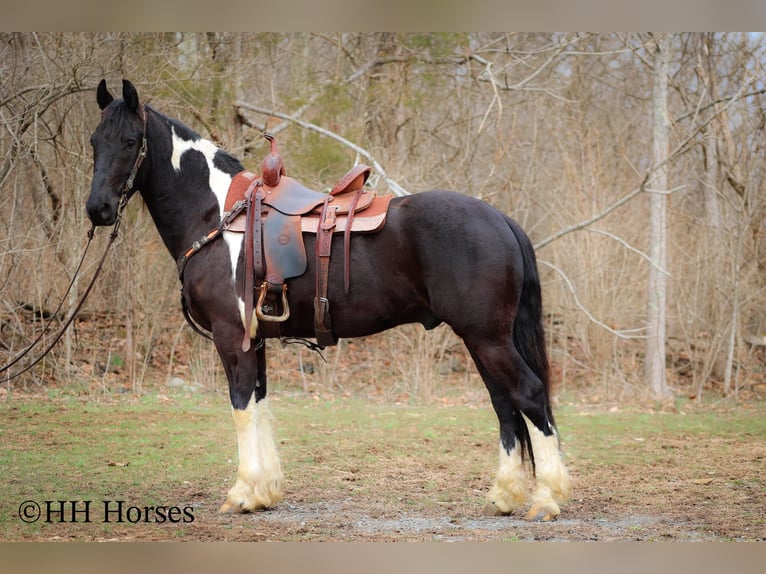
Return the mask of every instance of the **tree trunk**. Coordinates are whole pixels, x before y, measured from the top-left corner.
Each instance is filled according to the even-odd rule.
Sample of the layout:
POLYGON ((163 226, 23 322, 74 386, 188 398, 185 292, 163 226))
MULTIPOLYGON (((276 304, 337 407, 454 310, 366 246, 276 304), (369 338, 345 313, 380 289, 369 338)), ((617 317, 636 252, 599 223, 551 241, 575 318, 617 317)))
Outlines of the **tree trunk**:
POLYGON ((667 263, 667 231, 666 226, 667 194, 667 167, 665 163, 668 157, 669 125, 667 110, 670 34, 659 33, 652 47, 654 54, 653 101, 653 164, 656 171, 652 180, 650 199, 650 258, 653 264, 649 268, 645 374, 648 385, 654 398, 663 399, 670 395, 665 368, 667 285, 666 267, 667 263))

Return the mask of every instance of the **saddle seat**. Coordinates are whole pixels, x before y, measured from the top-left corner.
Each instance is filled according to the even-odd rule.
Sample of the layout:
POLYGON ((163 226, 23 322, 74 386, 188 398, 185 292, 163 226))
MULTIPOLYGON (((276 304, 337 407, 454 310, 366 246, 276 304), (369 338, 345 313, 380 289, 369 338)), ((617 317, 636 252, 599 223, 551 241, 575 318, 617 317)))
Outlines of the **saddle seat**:
MULTIPOLYGON (((325 201, 335 216, 335 224, 331 233, 345 233, 348 245, 348 232, 375 232, 384 226, 389 202, 392 196, 377 196, 374 190, 362 188, 371 171, 368 166, 358 165, 351 169, 328 194, 312 190, 293 178, 282 174, 276 187, 262 184, 263 195, 260 214, 262 229, 263 258, 266 270, 266 280, 273 285, 282 285, 285 280, 302 275, 307 267, 307 257, 302 233, 319 234, 325 201)), ((246 201, 246 192, 259 177, 247 170, 237 174, 232 181, 225 202, 224 209, 227 214, 240 201, 246 201)), ((246 233, 247 212, 243 212, 227 225, 227 231, 246 233)))
MULTIPOLYGON (((363 231, 370 232, 378 230, 384 222, 390 196, 377 197, 374 190, 363 188, 371 170, 368 166, 358 165, 351 169, 338 183, 329 194, 328 206, 336 210, 337 222, 335 232, 345 231, 348 214, 353 209, 354 214, 351 231, 363 231), (361 192, 360 197, 356 198, 357 192, 361 192)), ((271 208, 284 215, 301 217, 301 230, 307 233, 317 233, 322 207, 328 194, 310 189, 291 177, 282 175, 277 186, 263 185, 264 195, 262 213, 262 217, 267 218, 271 208)), ((225 202, 224 209, 226 213, 230 212, 237 202, 244 200, 246 191, 258 176, 248 171, 243 171, 236 175, 232 181, 225 202)), ((245 233, 245 214, 243 213, 233 220, 226 230, 245 233)))

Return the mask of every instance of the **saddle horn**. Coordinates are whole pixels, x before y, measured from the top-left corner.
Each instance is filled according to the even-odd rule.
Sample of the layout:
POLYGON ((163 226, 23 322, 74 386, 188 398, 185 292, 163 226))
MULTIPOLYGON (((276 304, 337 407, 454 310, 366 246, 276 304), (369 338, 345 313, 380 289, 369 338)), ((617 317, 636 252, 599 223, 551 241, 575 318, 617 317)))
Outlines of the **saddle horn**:
POLYGON ((262 179, 265 185, 271 187, 275 187, 278 185, 282 175, 285 175, 285 172, 282 159, 276 144, 276 141, 273 135, 269 133, 264 133, 264 137, 270 142, 270 151, 265 157, 262 163, 261 169, 262 173, 262 179))

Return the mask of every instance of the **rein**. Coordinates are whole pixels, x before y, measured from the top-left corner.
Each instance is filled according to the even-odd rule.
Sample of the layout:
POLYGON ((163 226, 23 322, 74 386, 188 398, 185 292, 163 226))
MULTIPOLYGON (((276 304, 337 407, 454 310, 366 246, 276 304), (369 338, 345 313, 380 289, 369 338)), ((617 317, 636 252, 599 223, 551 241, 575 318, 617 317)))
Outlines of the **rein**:
MULTIPOLYGON (((131 193, 136 176, 147 154, 146 124, 147 120, 145 107, 141 106, 141 115, 143 122, 143 137, 136 160, 127 179, 121 190, 117 210, 116 218, 106 247, 99 261, 93 276, 81 298, 68 318, 42 353, 28 365, 13 374, 3 376, 5 381, 9 381, 27 372, 40 363, 60 340, 77 315, 84 305, 101 272, 109 250, 117 237, 122 218, 122 214, 126 206, 131 193)), ((95 235, 95 225, 92 225, 87 234, 88 239, 82 255, 67 289, 61 301, 41 332, 30 344, 9 362, 0 368, 0 373, 4 373, 26 356, 38 345, 53 323, 74 285, 95 235)))
MULTIPOLYGON (((99 261, 93 276, 81 298, 70 315, 45 349, 28 365, 16 372, 3 377, 6 382, 18 377, 27 372, 40 363, 60 340, 83 306, 103 268, 105 260, 111 246, 117 238, 122 216, 122 212, 127 202, 121 199, 116 219, 106 247, 99 261)), ((62 307, 75 282, 86 256, 95 234, 95 225, 87 233, 88 239, 81 258, 70 283, 58 307, 36 339, 8 363, 0 368, 0 373, 4 373, 33 350, 47 333, 62 307)))
POLYGON ((180 256, 176 262, 180 284, 180 295, 182 311, 185 319, 191 328, 198 334, 211 341, 214 339, 209 332, 194 321, 189 310, 184 293, 184 272, 189 259, 197 253, 207 244, 220 236, 242 212, 246 207, 246 203, 243 199, 234 204, 229 212, 225 214, 218 226, 192 244, 192 246, 180 256))

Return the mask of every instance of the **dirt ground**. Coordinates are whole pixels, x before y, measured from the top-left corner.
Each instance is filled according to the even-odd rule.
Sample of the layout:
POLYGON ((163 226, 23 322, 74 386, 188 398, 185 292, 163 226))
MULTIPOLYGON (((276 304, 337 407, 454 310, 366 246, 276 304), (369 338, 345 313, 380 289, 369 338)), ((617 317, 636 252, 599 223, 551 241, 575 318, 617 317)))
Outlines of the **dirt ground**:
MULTIPOLYGON (((477 492, 472 502, 409 510, 406 503, 408 482, 416 481, 417 477, 402 475, 394 482, 387 483, 384 488, 401 489, 402 503, 396 506, 383 505, 368 497, 340 496, 336 493, 304 491, 290 494, 286 500, 274 509, 249 515, 229 516, 217 514, 216 503, 200 500, 196 512, 198 519, 188 534, 199 540, 260 540, 448 541, 695 541, 766 540, 766 494, 763 481, 733 485, 727 478, 732 468, 725 463, 710 465, 710 478, 684 480, 667 476, 660 468, 654 476, 646 476, 641 468, 618 467, 600 475, 573 473, 576 486, 574 498, 562 511, 562 515, 553 523, 530 523, 523 520, 523 514, 501 517, 481 516, 481 493, 477 492)), ((766 454, 765 447, 748 462, 760 465, 762 476, 766 454)))
POLYGON ((660 491, 644 498, 641 491, 647 481, 637 475, 636 469, 622 468, 601 477, 590 476, 587 482, 576 474, 577 486, 575 497, 563 510, 562 515, 553 523, 528 523, 520 516, 490 517, 481 515, 480 496, 474 497, 473 504, 447 504, 443 507, 408 509, 406 482, 414 477, 399 476, 397 481, 384 484, 383 488, 400 489, 402 501, 399 505, 382 504, 368 497, 349 496, 335 492, 316 492, 306 489, 300 493, 290 492, 287 499, 273 509, 246 515, 222 515, 217 512, 223 493, 205 492, 192 493, 185 489, 162 493, 165 499, 191 500, 195 519, 192 524, 172 526, 134 524, 104 532, 89 525, 47 525, 44 530, 20 538, 25 540, 132 541, 183 540, 206 541, 608 541, 766 541, 765 511, 763 483, 733 487, 720 478, 707 484, 669 479, 660 480, 660 491))
MULTIPOLYGON (((574 484, 573 497, 554 523, 528 523, 522 514, 500 517, 482 516, 481 509, 495 469, 488 455, 493 430, 477 434, 474 429, 464 429, 442 444, 425 427, 413 428, 412 445, 422 444, 424 449, 405 454, 401 444, 382 443, 374 428, 368 430, 369 437, 359 441, 358 430, 344 422, 342 408, 334 427, 299 419, 289 423, 306 431, 289 437, 283 427, 281 448, 287 484, 284 501, 271 510, 242 515, 219 515, 218 509, 235 474, 235 465, 200 470, 199 478, 160 484, 149 479, 159 471, 149 469, 119 483, 120 494, 128 500, 161 500, 190 506, 195 519, 189 524, 132 524, 100 526, 93 524, 47 524, 36 530, 18 530, 9 537, 16 540, 141 541, 171 540, 224 541, 766 541, 766 444, 761 427, 752 432, 738 430, 722 436, 690 436, 688 428, 678 429, 670 425, 649 436, 634 429, 612 435, 591 424, 578 423, 592 413, 571 411, 564 418, 570 439, 562 445, 574 484)), ((359 415, 362 421, 385 417, 382 409, 359 415)), ((218 426, 218 421, 202 420, 194 423, 200 431, 218 426)), ((187 453, 178 465, 184 473, 195 464, 187 453)), ((284 413, 293 412, 294 404, 281 407, 284 413)), ((761 404, 751 416, 764 412, 761 404)), ((87 434, 85 426, 74 433, 87 434)))
MULTIPOLYGON (((618 469, 608 477, 607 484, 622 487, 605 489, 604 483, 591 476, 591 486, 578 479, 576 498, 564 508, 559 520, 549 523, 528 523, 519 516, 495 517, 481 516, 480 506, 455 505, 443 508, 409 510, 404 500, 399 506, 383 505, 366 497, 339 496, 335 493, 305 491, 301 494, 293 493, 275 509, 244 515, 222 515, 217 512, 219 500, 207 493, 193 497, 195 523, 172 530, 151 525, 134 525, 106 536, 90 531, 77 534, 71 526, 49 528, 36 540, 96 540, 123 541, 140 540, 255 541, 568 541, 765 541, 766 532, 763 519, 766 507, 762 485, 736 488, 721 485, 664 480, 661 494, 640 502, 640 493, 635 490, 643 482, 633 469, 618 469)), ((180 491, 163 495, 168 498, 189 499, 189 491, 180 491)), ((385 486, 395 489, 400 487, 394 483, 385 486)), ((400 476, 403 484, 408 476, 400 476)), ((407 496, 403 487, 402 498, 407 496)))
POLYGON ((491 517, 425 512, 409 513, 400 509, 378 508, 374 503, 349 500, 333 500, 322 502, 287 502, 273 510, 245 516, 223 516, 208 512, 215 509, 199 509, 200 524, 195 524, 194 539, 252 541, 278 540, 369 541, 681 541, 764 540, 766 533, 762 525, 755 533, 749 525, 744 525, 736 512, 720 513, 708 503, 707 508, 692 509, 699 501, 680 498, 674 501, 678 507, 653 513, 609 500, 609 505, 598 502, 575 501, 558 520, 552 523, 527 523, 519 517, 491 517))
MULTIPOLYGON (((766 413, 762 395, 747 396, 750 405, 721 408, 721 426, 696 432, 672 423, 647 434, 635 431, 639 418, 618 419, 602 430, 585 419, 595 412, 609 416, 612 409, 641 410, 641 406, 565 404, 560 426, 566 463, 573 478, 573 496, 554 523, 530 523, 522 520, 526 509, 508 517, 483 516, 484 497, 492 482, 496 461, 496 423, 478 378, 469 385, 476 397, 465 395, 455 402, 482 406, 488 425, 455 430, 449 439, 439 439, 441 431, 452 427, 432 427, 403 424, 389 433, 384 419, 378 428, 369 428, 369 412, 353 424, 338 420, 338 403, 326 409, 325 418, 285 420, 297 407, 288 403, 276 419, 286 479, 285 499, 273 509, 244 515, 222 515, 217 512, 236 473, 236 466, 217 463, 199 472, 201 479, 160 484, 151 482, 156 471, 127 480, 114 491, 130 500, 176 501, 192 506, 195 521, 188 524, 126 524, 99 528, 94 525, 48 524, 37 530, 20 528, 16 514, 19 500, 3 510, 13 530, 6 539, 20 540, 371 541, 766 541, 766 444, 762 423, 753 431, 742 425, 732 430, 726 421, 749 408, 750 421, 763 419, 766 413)), ((216 418, 206 414, 187 435, 215 432, 220 434, 209 441, 236 460, 236 447, 224 389, 203 391, 204 401, 216 418)), ((45 442, 65 446, 71 437, 86 436, 100 445, 102 428, 94 425, 91 413, 72 423, 71 435, 51 435, 45 442)), ((120 413, 129 429, 137 424, 153 426, 168 416, 167 405, 159 405, 149 420, 135 422, 133 412, 120 413)), ((25 429, 21 424, 17 438, 6 434, 2 440, 24 449, 25 429)), ((159 428, 146 430, 154 450, 166 432, 159 428)), ((184 473, 196 463, 187 453, 179 453, 184 473)), ((375 400, 388 406, 400 399, 389 394, 375 400)), ((311 384, 299 393, 303 401, 315 391, 311 384)), ((119 417, 100 424, 117 427, 122 421, 119 417)), ((701 407, 689 406, 690 419, 701 407)), ((321 402, 338 400, 330 392, 321 402)), ((282 366, 293 376, 295 365, 282 366)), ((647 428, 654 428, 649 408, 647 428)), ((92 388, 85 396, 100 396, 92 388)))

